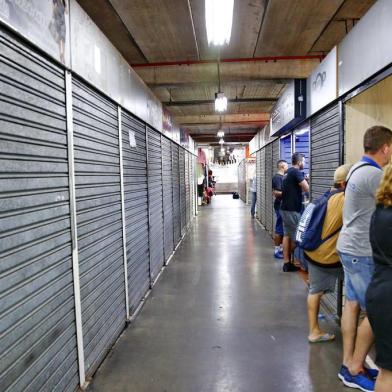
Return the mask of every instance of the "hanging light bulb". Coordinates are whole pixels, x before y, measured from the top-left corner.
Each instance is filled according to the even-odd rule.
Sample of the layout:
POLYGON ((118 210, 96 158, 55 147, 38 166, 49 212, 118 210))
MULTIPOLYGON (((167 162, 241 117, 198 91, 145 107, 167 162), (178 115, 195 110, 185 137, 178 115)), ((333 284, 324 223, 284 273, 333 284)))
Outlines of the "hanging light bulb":
POLYGON ((225 93, 219 92, 215 94, 215 111, 222 112, 226 111, 227 109, 227 99, 224 94, 225 93))
POLYGON ((223 145, 224 143, 224 141, 222 137, 219 141, 219 144, 223 145))
POLYGON ((209 45, 214 45, 219 46, 229 44, 231 36, 233 18, 234 0, 205 0, 205 12, 207 36, 209 45))
POLYGON ((219 132, 218 130, 217 137, 219 138, 223 138, 224 137, 224 133, 221 129, 219 132))

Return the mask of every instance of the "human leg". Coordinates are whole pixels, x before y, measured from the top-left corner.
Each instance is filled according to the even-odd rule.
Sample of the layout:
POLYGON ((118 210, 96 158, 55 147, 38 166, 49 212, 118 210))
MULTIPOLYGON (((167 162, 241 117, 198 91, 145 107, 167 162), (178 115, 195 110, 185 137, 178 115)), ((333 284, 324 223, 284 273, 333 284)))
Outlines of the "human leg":
POLYGON ((391 392, 392 390, 392 371, 381 368, 380 371, 379 375, 377 378, 375 389, 375 392, 391 392))
POLYGON ((255 209, 257 198, 257 193, 255 192, 251 192, 252 194, 251 211, 251 216, 254 217, 255 213, 255 209))

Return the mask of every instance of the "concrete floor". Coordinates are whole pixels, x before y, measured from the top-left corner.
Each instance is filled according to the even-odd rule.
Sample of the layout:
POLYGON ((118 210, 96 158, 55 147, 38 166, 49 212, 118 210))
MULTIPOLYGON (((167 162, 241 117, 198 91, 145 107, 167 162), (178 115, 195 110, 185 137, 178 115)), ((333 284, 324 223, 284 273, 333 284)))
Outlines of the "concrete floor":
MULTIPOLYGON (((96 375, 89 390, 96 392, 229 392, 298 392, 302 391, 331 392, 346 390, 337 378, 341 352, 341 341, 316 345, 307 344, 306 288, 297 273, 281 273, 281 263, 273 258, 271 240, 255 221, 250 218, 249 208, 239 200, 234 200, 229 196, 215 196, 211 206, 202 209, 193 226, 155 287, 135 322, 128 327, 96 375)), ((326 328, 339 333, 335 325, 331 322, 326 328)))

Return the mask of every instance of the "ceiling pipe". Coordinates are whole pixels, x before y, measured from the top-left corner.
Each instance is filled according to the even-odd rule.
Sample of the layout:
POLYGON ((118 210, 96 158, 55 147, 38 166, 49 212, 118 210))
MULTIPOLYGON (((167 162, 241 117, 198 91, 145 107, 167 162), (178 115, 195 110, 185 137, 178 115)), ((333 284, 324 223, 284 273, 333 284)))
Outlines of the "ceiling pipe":
MULTIPOLYGON (((166 101, 162 102, 162 104, 169 107, 172 106, 190 106, 199 105, 214 104, 214 100, 212 99, 210 100, 201 100, 179 101, 166 101)), ((233 99, 228 99, 228 103, 244 103, 263 102, 272 103, 276 102, 279 98, 237 98, 233 99)))
MULTIPOLYGON (((305 56, 268 56, 260 57, 242 58, 238 58, 220 59, 220 63, 240 63, 263 62, 291 61, 300 60, 319 60, 320 62, 326 57, 323 55, 307 55, 305 56)), ((186 60, 182 61, 155 62, 141 64, 130 64, 134 68, 162 67, 171 66, 193 65, 208 64, 215 64, 218 60, 186 60)))

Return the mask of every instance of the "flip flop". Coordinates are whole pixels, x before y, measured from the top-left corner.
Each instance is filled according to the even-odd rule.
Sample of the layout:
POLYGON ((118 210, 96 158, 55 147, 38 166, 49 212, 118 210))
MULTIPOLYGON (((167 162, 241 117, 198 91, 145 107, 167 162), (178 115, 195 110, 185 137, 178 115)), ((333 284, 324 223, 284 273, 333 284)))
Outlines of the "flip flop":
POLYGON ((324 333, 326 334, 322 335, 315 339, 308 339, 309 343, 319 343, 332 341, 335 339, 335 335, 330 333, 324 333))

